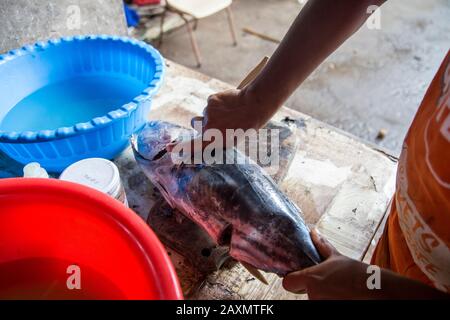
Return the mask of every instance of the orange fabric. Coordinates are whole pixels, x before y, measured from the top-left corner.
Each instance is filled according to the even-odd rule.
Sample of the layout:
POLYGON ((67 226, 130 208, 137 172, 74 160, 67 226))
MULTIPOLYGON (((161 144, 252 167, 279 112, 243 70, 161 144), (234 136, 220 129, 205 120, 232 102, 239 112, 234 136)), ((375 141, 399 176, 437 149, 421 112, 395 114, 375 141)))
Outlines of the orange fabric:
POLYGON ((371 262, 392 270, 398 273, 434 286, 443 291, 450 292, 450 98, 450 51, 449 51, 427 92, 404 141, 403 147, 398 166, 396 192, 393 199, 389 217, 383 235, 378 244, 371 262))

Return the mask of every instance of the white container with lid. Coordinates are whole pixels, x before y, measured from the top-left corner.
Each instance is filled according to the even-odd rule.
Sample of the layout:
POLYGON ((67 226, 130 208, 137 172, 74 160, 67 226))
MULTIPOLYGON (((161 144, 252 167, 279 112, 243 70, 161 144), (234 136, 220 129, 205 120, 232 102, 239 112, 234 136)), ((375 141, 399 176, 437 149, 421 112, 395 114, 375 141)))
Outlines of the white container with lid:
POLYGON ((40 166, 40 164, 36 162, 32 162, 24 166, 23 171, 23 177, 28 178, 49 178, 49 176, 46 170, 40 166))
POLYGON ((66 168, 59 177, 60 180, 68 181, 84 185, 98 190, 111 196, 112 197, 128 206, 125 191, 122 184, 118 168, 114 163, 106 159, 100 158, 88 158, 75 163, 66 168))

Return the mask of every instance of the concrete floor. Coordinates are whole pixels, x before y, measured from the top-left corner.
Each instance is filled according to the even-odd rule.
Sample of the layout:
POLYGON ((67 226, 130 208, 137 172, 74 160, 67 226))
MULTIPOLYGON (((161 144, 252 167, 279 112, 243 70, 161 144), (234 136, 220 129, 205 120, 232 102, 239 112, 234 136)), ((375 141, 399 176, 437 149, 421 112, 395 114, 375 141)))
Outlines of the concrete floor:
POLYGON ((127 31, 123 8, 123 0, 48 0, 44 1, 40 0, 0 0, 0 53, 6 52, 13 49, 19 48, 27 44, 32 44, 39 40, 43 41, 53 38, 83 34, 103 34, 126 35, 127 31))
MULTIPOLYGON (((381 30, 370 30, 365 26, 339 49, 305 81, 287 102, 288 106, 391 150, 398 155, 403 138, 426 90, 450 45, 450 0, 390 0, 381 10, 381 30), (379 141, 376 137, 380 129, 387 129, 386 137, 379 141)), ((245 74, 265 55, 271 55, 277 44, 243 33, 242 28, 247 27, 270 36, 281 39, 302 6, 295 0, 234 0, 233 8, 240 41, 237 47, 232 47, 226 16, 224 12, 200 21, 197 30, 197 36, 204 62, 198 71, 237 85, 245 74)), ((166 36, 161 51, 164 56, 189 67, 194 67, 195 62, 186 29, 182 28, 174 31, 166 36)))

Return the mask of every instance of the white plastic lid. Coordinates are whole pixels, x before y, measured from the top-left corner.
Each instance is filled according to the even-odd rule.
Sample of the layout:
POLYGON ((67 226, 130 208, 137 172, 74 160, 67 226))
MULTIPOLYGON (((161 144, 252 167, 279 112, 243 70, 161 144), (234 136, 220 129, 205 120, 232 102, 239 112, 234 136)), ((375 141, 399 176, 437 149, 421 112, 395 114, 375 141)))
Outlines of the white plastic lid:
POLYGON ((106 159, 100 158, 89 158, 77 162, 71 165, 64 170, 58 179, 78 183, 93 188, 110 195, 115 198, 120 191, 120 184, 121 186, 120 175, 117 166, 112 162, 106 159))

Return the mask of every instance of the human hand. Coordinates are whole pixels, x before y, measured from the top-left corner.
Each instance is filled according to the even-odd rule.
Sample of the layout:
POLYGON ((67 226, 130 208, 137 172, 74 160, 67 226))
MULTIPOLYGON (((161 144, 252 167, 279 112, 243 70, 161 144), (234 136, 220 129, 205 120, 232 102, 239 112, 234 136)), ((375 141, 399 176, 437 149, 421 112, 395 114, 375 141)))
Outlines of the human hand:
POLYGON ((208 98, 207 105, 203 113, 203 129, 219 129, 224 135, 226 129, 241 129, 245 130, 250 129, 258 129, 263 126, 268 120, 265 116, 264 105, 259 103, 256 95, 253 94, 251 90, 245 88, 241 90, 237 89, 233 89, 217 93, 212 95, 208 98))
MULTIPOLYGON (((259 101, 258 96, 246 87, 243 89, 234 89, 228 90, 211 95, 207 101, 207 105, 203 112, 203 117, 194 117, 191 121, 191 126, 203 134, 210 129, 215 129, 219 130, 225 139, 227 129, 241 129, 245 131, 249 129, 258 129, 265 125, 272 115, 273 110, 270 110, 270 107, 259 101)), ((202 140, 202 144, 197 144, 193 141, 187 141, 182 143, 192 144, 192 147, 200 145, 204 147, 211 142, 202 140)), ((171 151, 175 145, 180 143, 174 143, 167 146, 168 150, 171 151)), ((196 139, 203 139, 201 136, 196 139)), ((224 147, 226 145, 224 140, 224 147)))
POLYGON ((283 287, 287 290, 296 293, 307 293, 310 299, 366 299, 371 298, 373 294, 367 287, 366 282, 368 277, 366 264, 349 258, 341 254, 324 238, 314 229, 311 233, 311 237, 317 249, 324 259, 322 263, 312 267, 288 274, 283 281, 283 287))

